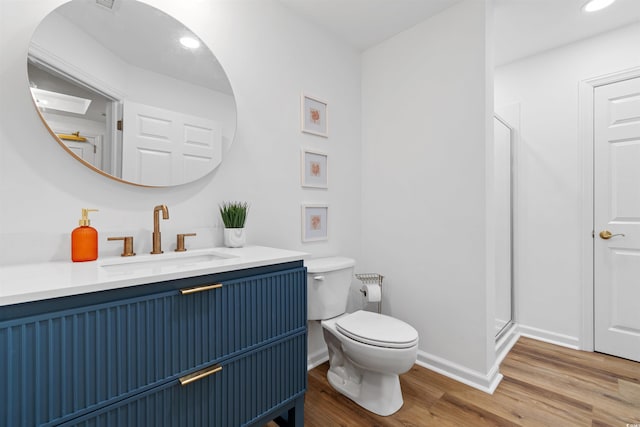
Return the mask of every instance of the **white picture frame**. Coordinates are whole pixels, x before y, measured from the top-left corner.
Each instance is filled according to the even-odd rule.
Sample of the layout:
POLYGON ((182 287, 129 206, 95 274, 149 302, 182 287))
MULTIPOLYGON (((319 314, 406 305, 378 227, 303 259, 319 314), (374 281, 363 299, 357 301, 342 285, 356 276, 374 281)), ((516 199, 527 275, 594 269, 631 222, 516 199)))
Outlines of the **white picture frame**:
POLYGON ((324 152, 306 149, 301 149, 301 186, 306 187, 328 189, 328 154, 324 152))
POLYGON ((302 242, 324 241, 328 240, 328 212, 329 208, 327 204, 303 204, 301 209, 302 223, 302 242))
POLYGON ((301 98, 301 128, 302 132, 316 135, 328 138, 328 103, 318 98, 302 93, 301 98))

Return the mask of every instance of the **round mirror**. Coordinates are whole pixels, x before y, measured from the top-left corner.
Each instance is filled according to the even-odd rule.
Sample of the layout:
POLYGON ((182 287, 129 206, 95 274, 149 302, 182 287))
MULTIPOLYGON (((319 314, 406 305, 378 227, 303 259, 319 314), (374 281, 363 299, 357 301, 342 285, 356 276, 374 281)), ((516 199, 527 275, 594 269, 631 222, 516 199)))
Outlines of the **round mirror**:
POLYGON ((28 58, 28 76, 34 102, 44 123, 60 145, 90 168, 124 182, 146 186, 174 186, 197 180, 215 169, 221 162, 234 137, 236 126, 236 106, 230 82, 215 56, 194 33, 179 22, 158 9, 134 0, 73 0, 55 9, 40 23, 31 40, 28 58))

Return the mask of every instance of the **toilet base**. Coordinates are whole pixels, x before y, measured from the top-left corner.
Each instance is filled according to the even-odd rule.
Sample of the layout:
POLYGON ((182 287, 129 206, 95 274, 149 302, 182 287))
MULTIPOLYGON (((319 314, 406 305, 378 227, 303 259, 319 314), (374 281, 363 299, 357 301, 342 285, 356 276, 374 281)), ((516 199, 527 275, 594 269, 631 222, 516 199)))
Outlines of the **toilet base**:
POLYGON ((399 378, 399 374, 407 372, 416 360, 417 344, 410 348, 404 349, 392 349, 375 347, 355 341, 347 337, 342 336, 336 329, 335 325, 339 317, 322 321, 324 339, 327 345, 329 356, 329 369, 326 377, 333 388, 367 410, 381 416, 388 416, 398 411, 404 405, 399 378))
POLYGON ((358 375, 353 376, 353 372, 349 373, 342 366, 336 369, 330 368, 327 374, 328 381, 333 388, 367 410, 381 416, 388 416, 398 411, 403 405, 403 399, 398 375, 392 374, 385 374, 369 371, 363 371, 358 375))

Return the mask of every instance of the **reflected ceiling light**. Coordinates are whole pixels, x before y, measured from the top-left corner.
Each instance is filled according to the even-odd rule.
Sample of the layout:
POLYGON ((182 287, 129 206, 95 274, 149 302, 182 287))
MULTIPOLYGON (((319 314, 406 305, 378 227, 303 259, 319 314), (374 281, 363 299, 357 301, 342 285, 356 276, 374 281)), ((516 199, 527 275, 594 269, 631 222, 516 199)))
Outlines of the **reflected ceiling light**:
POLYGON ((180 43, 184 46, 191 49, 195 49, 199 47, 201 43, 197 39, 193 37, 186 36, 181 38, 180 39, 180 43))
POLYGON ((605 8, 609 6, 615 2, 615 0, 590 0, 583 6, 583 10, 586 12, 594 12, 605 8))
POLYGON ((99 5, 104 7, 108 9, 113 9, 114 4, 114 0, 96 0, 96 3, 99 5))
POLYGON ((91 100, 46 90, 35 88, 30 88, 36 103, 39 107, 43 107, 60 111, 84 115, 91 103, 91 100))

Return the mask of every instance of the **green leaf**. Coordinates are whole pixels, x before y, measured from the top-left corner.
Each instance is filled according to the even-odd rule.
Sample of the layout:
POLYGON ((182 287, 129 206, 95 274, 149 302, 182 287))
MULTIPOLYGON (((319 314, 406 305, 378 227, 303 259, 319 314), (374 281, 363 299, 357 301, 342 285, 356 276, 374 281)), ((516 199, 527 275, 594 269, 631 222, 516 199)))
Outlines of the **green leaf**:
POLYGON ((248 204, 245 202, 225 202, 219 206, 220 213, 224 224, 226 228, 243 228, 245 223, 248 211, 248 204))

